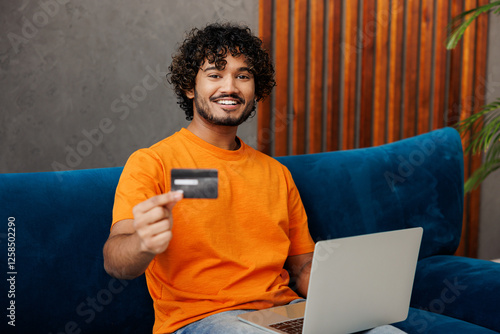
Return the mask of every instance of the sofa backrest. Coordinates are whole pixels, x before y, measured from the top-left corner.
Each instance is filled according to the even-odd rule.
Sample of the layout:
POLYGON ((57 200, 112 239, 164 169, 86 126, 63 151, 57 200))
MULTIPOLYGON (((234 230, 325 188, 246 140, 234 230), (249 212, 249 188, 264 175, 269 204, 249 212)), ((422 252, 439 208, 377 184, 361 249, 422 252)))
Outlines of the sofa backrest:
MULTIPOLYGON (((151 333, 154 317, 151 299, 148 294, 144 276, 131 281, 117 280, 107 275, 103 268, 102 249, 109 233, 114 193, 122 168, 100 169, 58 172, 15 174, 0 174, 0 216, 3 221, 0 233, 1 268, 8 268, 7 254, 9 241, 15 243, 15 262, 11 270, 14 281, 1 280, 0 288, 3 294, 14 291, 3 304, 4 313, 12 315, 12 311, 6 310, 14 300, 15 329, 20 333, 110 333, 151 333), (7 225, 11 220, 15 235, 8 234, 7 225)), ((424 235, 420 258, 435 254, 452 254, 457 247, 461 231, 463 196, 463 164, 460 138, 454 129, 444 129, 388 145, 365 149, 276 158, 289 168, 297 185, 308 214, 311 233, 316 240, 325 239, 417 226, 424 226, 424 235)), ((13 329, 5 319, 0 324, 0 332, 5 333, 13 329)))
POLYGON ((308 216, 311 234, 315 241, 419 226, 425 228, 420 253, 420 258, 438 254, 453 254, 458 246, 462 230, 463 208, 463 156, 461 138, 454 128, 444 128, 418 136, 376 147, 344 151, 281 157, 277 158, 280 162, 288 167, 298 188, 308 216))
MULTIPOLYGON (((4 255, 0 259, 4 273, 6 268, 7 238, 3 238, 9 218, 15 225, 15 264, 12 271, 16 272, 14 289, 16 295, 2 303, 3 314, 12 299, 15 303, 15 327, 10 329, 4 314, 0 327, 0 333, 12 333, 14 329, 19 333, 108 333, 112 330, 121 333, 151 333, 154 317, 151 299, 147 291, 144 276, 132 281, 122 281, 112 278, 104 271, 102 250, 110 229, 114 193, 122 168, 107 168, 75 171, 0 175, 0 216, 2 220, 1 251, 4 255)), ((10 283, 2 278, 1 289, 3 296, 10 288, 10 283)))

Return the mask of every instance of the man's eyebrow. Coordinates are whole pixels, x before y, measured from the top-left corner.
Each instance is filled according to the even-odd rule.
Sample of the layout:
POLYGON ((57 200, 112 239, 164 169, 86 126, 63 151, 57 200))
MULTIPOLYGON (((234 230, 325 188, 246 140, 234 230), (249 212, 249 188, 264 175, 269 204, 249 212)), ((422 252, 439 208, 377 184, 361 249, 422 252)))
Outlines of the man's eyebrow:
POLYGON ((246 71, 251 73, 251 71, 249 67, 241 67, 237 70, 242 71, 246 71))
MULTIPOLYGON (((216 66, 210 66, 204 69, 200 69, 204 72, 212 70, 218 70, 216 66)), ((237 71, 241 72, 246 71, 250 73, 251 73, 251 71, 249 67, 241 67, 237 69, 239 70, 237 71)))
POLYGON ((211 66, 209 67, 208 67, 204 69, 201 70, 204 72, 211 70, 217 70, 216 66, 211 66))

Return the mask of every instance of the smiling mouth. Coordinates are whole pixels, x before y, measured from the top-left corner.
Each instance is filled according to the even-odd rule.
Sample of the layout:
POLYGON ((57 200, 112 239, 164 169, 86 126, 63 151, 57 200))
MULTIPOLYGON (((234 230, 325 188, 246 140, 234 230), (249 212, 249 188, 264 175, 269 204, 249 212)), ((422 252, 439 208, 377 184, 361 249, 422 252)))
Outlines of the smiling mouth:
POLYGON ((244 100, 240 97, 236 95, 226 95, 222 96, 218 96, 213 98, 211 98, 211 102, 217 103, 218 104, 222 106, 226 106, 228 107, 235 106, 239 104, 244 104, 244 100))
POLYGON ((214 101, 218 104, 232 106, 230 105, 235 105, 240 104, 237 101, 233 100, 217 100, 219 101, 214 101))

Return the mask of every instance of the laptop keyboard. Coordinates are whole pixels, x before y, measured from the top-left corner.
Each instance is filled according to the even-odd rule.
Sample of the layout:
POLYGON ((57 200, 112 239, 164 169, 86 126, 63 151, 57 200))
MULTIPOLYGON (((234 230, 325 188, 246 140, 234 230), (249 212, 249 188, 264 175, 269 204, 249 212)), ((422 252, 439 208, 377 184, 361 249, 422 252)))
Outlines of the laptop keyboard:
POLYGON ((294 319, 282 322, 269 325, 269 327, 282 331, 289 334, 302 334, 302 331, 304 318, 297 318, 299 319, 294 319))

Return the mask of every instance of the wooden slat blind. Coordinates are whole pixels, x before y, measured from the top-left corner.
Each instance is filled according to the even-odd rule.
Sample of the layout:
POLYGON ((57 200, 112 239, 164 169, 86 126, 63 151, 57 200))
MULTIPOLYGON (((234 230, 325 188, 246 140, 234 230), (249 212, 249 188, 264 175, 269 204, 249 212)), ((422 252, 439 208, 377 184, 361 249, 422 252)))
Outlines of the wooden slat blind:
MULTIPOLYGON (((482 0, 260 0, 260 35, 275 60, 277 86, 272 97, 258 104, 258 148, 265 153, 276 156, 358 148, 384 144, 454 124, 477 110, 484 102, 484 79, 486 66, 487 16, 483 15, 467 30, 463 40, 453 51, 446 51, 444 44, 450 19, 465 10, 489 2, 482 0)), ((457 254, 476 256, 479 214, 479 192, 475 191, 465 198, 463 239, 457 254)), ((465 163, 466 178, 481 163, 480 156, 467 156, 465 163)))
POLYGON ((343 32, 344 36, 344 40, 341 44, 341 49, 337 50, 343 54, 344 74, 344 78, 342 85, 344 90, 343 99, 343 106, 341 113, 343 121, 341 129, 337 128, 343 134, 342 139, 342 148, 347 149, 351 149, 355 147, 356 113, 356 85, 357 75, 356 71, 357 65, 357 54, 358 36, 357 32, 359 7, 358 1, 353 1, 347 7, 343 2, 343 7, 345 11, 345 27, 343 32))
POLYGON ((340 79, 341 67, 341 53, 339 52, 341 45, 342 17, 342 2, 338 0, 329 0, 328 5, 328 15, 327 20, 328 26, 327 37, 329 42, 326 47, 327 53, 326 59, 328 61, 326 94, 327 98, 326 133, 326 151, 337 150, 340 146, 338 127, 340 120, 340 112, 339 107, 341 98, 339 93, 341 85, 340 79))
MULTIPOLYGON (((272 117, 271 108, 271 103, 272 97, 259 102, 258 105, 258 113, 259 115, 257 119, 258 135, 258 149, 264 152, 270 152, 273 145, 272 140, 271 115, 272 117)), ((268 50, 272 51, 272 47, 271 43, 272 37, 272 33, 271 28, 273 20, 272 16, 273 12, 272 1, 261 0, 259 6, 259 30, 261 39, 262 39, 264 48, 268 50)))
POLYGON ((402 68, 403 60, 403 52, 404 14, 404 0, 392 0, 391 2, 390 23, 391 27, 390 42, 390 75, 389 84, 389 110, 388 121, 389 125, 388 132, 388 142, 392 142, 401 139, 401 106, 403 89, 401 89, 403 74, 402 68))
POLYGON ((376 12, 375 21, 383 23, 377 26, 375 44, 375 54, 376 64, 374 64, 375 70, 374 86, 373 91, 374 91, 373 136, 373 145, 377 146, 386 142, 386 113, 388 105, 387 100, 389 78, 388 74, 389 62, 389 40, 390 26, 388 20, 388 16, 391 9, 389 1, 382 1, 377 5, 379 6, 376 12))
POLYGON ((431 126, 430 122, 431 120, 430 115, 432 110, 430 102, 431 96, 432 79, 431 75, 433 71, 432 64, 433 37, 434 15, 434 0, 423 0, 422 3, 420 22, 421 26, 420 43, 420 50, 419 59, 416 63, 416 70, 418 70, 419 79, 418 92, 418 117, 417 121, 418 127, 415 133, 420 134, 428 132, 431 126))
POLYGON ((274 142, 276 155, 288 155, 287 147, 288 135, 288 92, 289 82, 288 77, 289 73, 289 35, 289 16, 290 10, 288 1, 280 1, 276 3, 276 34, 279 36, 286 36, 286 38, 281 38, 276 41, 275 56, 276 59, 282 59, 282 61, 276 63, 276 76, 277 86, 275 90, 275 105, 274 103, 275 131, 274 142))
POLYGON ((307 65, 307 55, 302 51, 308 48, 307 41, 307 21, 308 5, 307 0, 296 0, 294 10, 295 10, 294 21, 294 46, 293 91, 293 150, 293 154, 302 154, 306 152, 306 113, 307 87, 306 83, 307 65))
POLYGON ((447 64, 447 51, 440 42, 446 40, 446 29, 442 28, 447 26, 449 22, 449 2, 444 0, 435 10, 435 45, 436 45, 434 53, 434 75, 431 76, 433 85, 433 101, 432 108, 433 112, 431 116, 432 118, 432 128, 436 128, 445 123, 446 97, 447 85, 447 78, 446 74, 447 64))
POLYGON ((416 125, 417 107, 416 103, 417 99, 418 70, 419 42, 418 38, 419 34, 419 0, 407 0, 406 17, 406 31, 404 44, 404 48, 406 56, 405 62, 404 73, 405 77, 403 85, 403 97, 404 105, 402 111, 404 112, 403 123, 403 136, 404 138, 416 135, 415 128, 416 125))
MULTIPOLYGON (((483 16, 478 18, 477 22, 466 31, 463 38, 462 84, 460 98, 460 119, 463 119, 478 111, 485 102, 484 88, 486 72, 487 27, 487 16, 483 16)), ((463 229, 463 237, 458 253, 474 257, 477 256, 479 223, 480 194, 479 189, 465 196, 464 224, 463 229)), ((464 165, 464 171, 465 175, 469 175, 478 168, 481 162, 481 156, 469 154, 465 158, 464 165)), ((488 3, 488 0, 466 0, 464 9, 468 10, 488 3)), ((463 139, 468 140, 469 136, 463 139)))
POLYGON ((310 55, 309 106, 309 152, 316 153, 322 151, 322 125, 323 121, 322 117, 323 105, 323 82, 324 36, 325 32, 324 25, 324 1, 313 1, 310 6, 311 15, 310 26, 310 55))
POLYGON ((372 114, 374 101, 373 98, 375 65, 376 17, 376 9, 374 1, 364 1, 362 8, 362 23, 363 29, 361 33, 359 45, 362 47, 362 56, 360 64, 361 76, 359 79, 361 80, 359 105, 360 113, 360 120, 359 129, 371 129, 368 131, 359 131, 359 146, 364 147, 372 146, 372 126, 373 119, 372 114))

